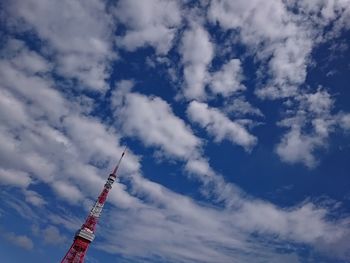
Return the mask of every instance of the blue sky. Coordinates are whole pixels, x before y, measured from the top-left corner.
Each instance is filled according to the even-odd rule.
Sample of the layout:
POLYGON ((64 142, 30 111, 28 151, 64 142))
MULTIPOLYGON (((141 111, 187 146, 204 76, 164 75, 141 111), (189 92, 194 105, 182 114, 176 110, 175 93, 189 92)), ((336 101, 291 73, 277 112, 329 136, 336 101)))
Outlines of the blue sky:
POLYGON ((154 0, 84 1, 15 0, 1 1, 0 88, 0 253, 3 262, 59 262, 71 244, 75 231, 79 228, 126 144, 128 151, 121 167, 119 180, 112 189, 97 229, 96 238, 89 250, 86 262, 238 262, 283 262, 349 262, 350 182, 349 178, 350 134, 350 75, 350 2, 346 0, 286 0, 266 1, 262 0, 234 1, 225 0, 199 1, 154 0))

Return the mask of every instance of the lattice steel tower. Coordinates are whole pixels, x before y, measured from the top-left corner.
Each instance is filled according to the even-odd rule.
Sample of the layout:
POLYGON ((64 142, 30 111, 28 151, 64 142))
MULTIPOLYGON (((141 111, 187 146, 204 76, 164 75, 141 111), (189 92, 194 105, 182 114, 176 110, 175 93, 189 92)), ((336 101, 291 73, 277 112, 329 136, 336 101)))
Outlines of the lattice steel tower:
POLYGON ((89 214, 81 228, 76 232, 73 243, 65 256, 61 262, 62 263, 80 263, 84 262, 84 258, 86 254, 89 244, 94 240, 95 236, 95 229, 103 207, 109 192, 116 178, 116 174, 122 159, 125 153, 125 149, 120 158, 118 163, 111 174, 109 176, 105 184, 103 189, 91 210, 89 214))

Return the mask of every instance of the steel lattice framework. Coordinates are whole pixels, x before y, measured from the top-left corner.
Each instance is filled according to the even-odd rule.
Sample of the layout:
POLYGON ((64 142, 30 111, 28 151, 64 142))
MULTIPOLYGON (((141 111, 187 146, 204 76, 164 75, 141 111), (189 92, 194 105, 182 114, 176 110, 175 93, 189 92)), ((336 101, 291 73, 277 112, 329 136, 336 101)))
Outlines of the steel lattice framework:
POLYGON ((125 150, 124 150, 116 166, 113 171, 109 176, 105 184, 103 189, 91 210, 89 214, 81 228, 76 232, 73 243, 63 259, 60 263, 80 263, 84 262, 84 258, 86 254, 88 248, 90 244, 95 238, 95 230, 96 226, 109 192, 112 187, 112 184, 115 182, 119 166, 125 154, 125 150))

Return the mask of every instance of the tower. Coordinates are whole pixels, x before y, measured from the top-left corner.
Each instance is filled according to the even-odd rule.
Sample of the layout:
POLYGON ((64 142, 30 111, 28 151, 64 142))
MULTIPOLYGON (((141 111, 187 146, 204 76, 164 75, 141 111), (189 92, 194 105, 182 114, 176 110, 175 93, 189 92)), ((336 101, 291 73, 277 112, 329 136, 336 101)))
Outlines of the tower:
POLYGON ((94 240, 95 236, 95 229, 103 207, 109 192, 116 178, 116 174, 122 159, 125 153, 126 147, 113 171, 109 176, 106 182, 102 191, 98 197, 96 201, 84 223, 78 231, 76 232, 73 243, 63 259, 60 263, 80 263, 84 262, 84 258, 88 248, 89 244, 94 240))

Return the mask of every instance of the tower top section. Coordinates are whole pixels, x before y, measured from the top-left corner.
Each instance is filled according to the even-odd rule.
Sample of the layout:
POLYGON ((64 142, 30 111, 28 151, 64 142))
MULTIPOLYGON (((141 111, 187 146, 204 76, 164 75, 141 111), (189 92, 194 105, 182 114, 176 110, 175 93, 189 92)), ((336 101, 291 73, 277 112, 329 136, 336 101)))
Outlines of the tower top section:
POLYGON ((76 232, 73 243, 65 256, 61 262, 62 263, 83 263, 89 244, 94 240, 95 236, 95 229, 98 221, 102 212, 103 207, 106 201, 108 194, 112 187, 112 186, 116 179, 118 169, 126 151, 126 147, 125 147, 119 160, 112 172, 107 179, 102 191, 98 197, 96 201, 84 223, 78 231, 76 232))

